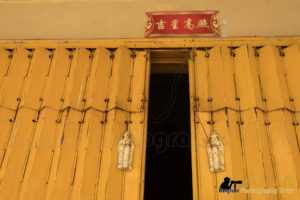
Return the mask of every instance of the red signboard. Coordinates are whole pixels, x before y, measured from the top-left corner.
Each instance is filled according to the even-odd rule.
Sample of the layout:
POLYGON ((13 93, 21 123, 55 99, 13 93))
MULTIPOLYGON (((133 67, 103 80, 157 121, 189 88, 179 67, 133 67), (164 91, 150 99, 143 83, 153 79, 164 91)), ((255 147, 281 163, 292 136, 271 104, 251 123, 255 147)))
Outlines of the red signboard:
POLYGON ((206 11, 168 11, 150 12, 146 12, 145 27, 145 37, 151 37, 188 36, 221 36, 221 30, 220 21, 218 17, 218 11, 210 10, 206 11))

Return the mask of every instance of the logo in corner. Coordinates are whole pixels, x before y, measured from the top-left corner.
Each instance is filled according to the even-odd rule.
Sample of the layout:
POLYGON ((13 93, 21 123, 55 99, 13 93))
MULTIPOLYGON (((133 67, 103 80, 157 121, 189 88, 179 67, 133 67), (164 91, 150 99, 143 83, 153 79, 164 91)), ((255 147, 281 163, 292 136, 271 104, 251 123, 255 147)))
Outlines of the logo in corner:
POLYGON ((235 181, 230 179, 229 177, 225 177, 223 182, 221 184, 219 190, 220 193, 228 193, 226 194, 233 193, 238 193, 239 191, 240 190, 236 188, 237 183, 238 184, 242 184, 242 180, 235 181), (232 190, 232 185, 234 185, 234 187, 232 190))

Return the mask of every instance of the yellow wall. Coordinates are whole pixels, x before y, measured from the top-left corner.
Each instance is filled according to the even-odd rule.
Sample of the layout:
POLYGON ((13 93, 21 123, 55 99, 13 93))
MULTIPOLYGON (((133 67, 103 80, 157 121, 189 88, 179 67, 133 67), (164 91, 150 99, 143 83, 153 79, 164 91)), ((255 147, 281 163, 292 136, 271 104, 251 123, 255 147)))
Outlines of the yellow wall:
POLYGON ((274 199, 299 200, 300 165, 299 141, 299 116, 297 99, 299 88, 299 77, 299 45, 291 45, 284 49, 280 49, 273 45, 268 45, 258 48, 248 45, 242 45, 234 49, 223 46, 216 46, 208 50, 196 50, 192 53, 193 57, 189 62, 190 91, 191 99, 191 119, 192 123, 191 134, 192 139, 193 183, 194 199, 207 200, 216 199, 261 200, 274 199), (225 170, 210 174, 209 160, 207 149, 208 140, 213 130, 217 133, 224 145, 225 170), (243 180, 243 184, 239 187, 241 193, 231 194, 219 193, 219 188, 225 177, 230 177, 234 180, 243 180), (265 194, 275 188, 289 188, 291 193, 283 192, 265 194), (244 193, 242 188, 253 190, 265 189, 265 192, 258 193, 244 193))
POLYGON ((0 39, 78 39, 101 38, 142 38, 144 30, 143 25, 144 13, 147 11, 170 10, 194 10, 215 9, 220 10, 221 16, 228 22, 225 27, 226 35, 230 37, 239 36, 291 36, 300 35, 300 28, 299 24, 300 18, 300 0, 267 0, 263 1, 259 0, 244 1, 240 0, 233 0, 229 1, 221 0, 186 0, 182 1, 168 0, 154 0, 150 1, 144 0, 92 0, 88 1, 80 0, 55 0, 51 1, 43 0, 0 0, 0 39))
POLYGON ((148 51, 133 51, 123 46, 112 52, 102 47, 90 51, 85 48, 79 48, 72 51, 59 47, 52 51, 45 48, 36 48, 31 51, 25 48, 16 48, 11 52, 0 47, 0 121, 0 161, 0 200, 26 199, 30 200, 43 199, 65 199, 138 200, 143 194, 144 170, 147 118, 147 108, 149 73, 149 66, 148 51), (129 131, 132 136, 135 148, 132 170, 128 171, 117 169, 118 149, 118 143, 124 131, 129 131))
POLYGON ((300 99, 299 84, 300 64, 299 37, 286 37, 284 38, 267 38, 203 39, 190 40, 186 39, 157 39, 73 41, 0 41, 0 161, 0 199, 10 200, 19 199, 77 199, 134 200, 143 200, 143 189, 145 162, 149 77, 150 66, 149 51, 128 49, 122 45, 138 48, 181 47, 212 47, 191 50, 189 60, 190 93, 191 97, 191 123, 194 200, 212 199, 265 200, 275 199, 286 200, 299 200, 300 166, 299 146, 300 142, 300 99), (221 136, 225 150, 225 172, 210 173, 206 147, 207 143, 206 133, 210 134, 213 129, 221 136), (127 129, 133 135, 135 147, 133 169, 129 171, 121 171, 117 169, 118 142, 121 136, 127 129), (226 194, 217 191, 225 175, 235 180, 243 180, 243 185, 239 188, 266 189, 283 188, 294 192, 275 194, 226 194), (103 47, 119 47, 113 53, 103 47), (99 47, 91 52, 87 49, 99 47), (277 46, 287 47, 282 49, 277 46), (127 127, 125 121, 129 122, 127 127))

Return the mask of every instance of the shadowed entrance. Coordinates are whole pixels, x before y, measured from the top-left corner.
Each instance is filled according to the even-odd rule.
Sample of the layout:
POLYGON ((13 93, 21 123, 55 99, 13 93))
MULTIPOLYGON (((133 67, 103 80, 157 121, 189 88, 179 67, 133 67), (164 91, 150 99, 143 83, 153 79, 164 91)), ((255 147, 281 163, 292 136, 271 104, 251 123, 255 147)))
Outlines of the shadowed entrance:
POLYGON ((148 124, 147 151, 146 156, 145 193, 144 200, 187 200, 192 199, 192 182, 191 161, 190 138, 190 116, 189 97, 188 74, 180 72, 175 73, 152 73, 150 79, 150 86, 148 124))

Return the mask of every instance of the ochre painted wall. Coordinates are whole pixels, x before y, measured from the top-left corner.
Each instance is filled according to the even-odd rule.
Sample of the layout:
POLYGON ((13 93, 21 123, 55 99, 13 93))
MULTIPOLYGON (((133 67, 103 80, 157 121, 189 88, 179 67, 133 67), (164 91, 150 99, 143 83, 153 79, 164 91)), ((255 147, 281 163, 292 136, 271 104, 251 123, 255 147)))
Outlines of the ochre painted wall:
POLYGON ((79 39, 102 38, 143 38, 144 14, 147 11, 201 10, 208 9, 214 9, 219 10, 222 18, 226 19, 227 23, 225 29, 227 37, 244 36, 296 36, 300 35, 300 0, 253 0, 249 1, 243 0, 233 0, 229 1, 223 0, 186 0, 182 1, 170 0, 154 0, 150 1, 142 0, 94 0, 89 1, 79 0, 55 0, 51 1, 43 0, 7 0, 0 0, 0 39, 79 39))
POLYGON ((299 146, 300 142, 300 89, 300 52, 299 48, 300 37, 267 38, 206 39, 196 39, 192 42, 187 39, 150 39, 75 41, 0 41, 0 161, 0 200, 64 199, 133 200, 142 200, 144 178, 147 124, 148 96, 150 64, 153 60, 148 50, 127 49, 127 47, 145 48, 174 47, 213 47, 191 50, 189 60, 188 58, 191 114, 191 140, 194 200, 233 200, 274 200, 299 200, 300 166, 299 146), (207 150, 208 136, 213 130, 221 137, 225 151, 225 172, 210 173, 207 150), (132 170, 122 171, 117 169, 118 142, 122 135, 127 130, 132 134, 135 147, 132 170), (242 192, 235 194, 220 193, 218 189, 225 176, 244 182, 237 189, 245 188, 262 192, 246 194, 242 192), (276 188, 283 188, 287 193, 273 193, 276 188), (102 46, 117 48, 113 53, 102 46), (96 47, 94 51, 87 50, 96 47))

